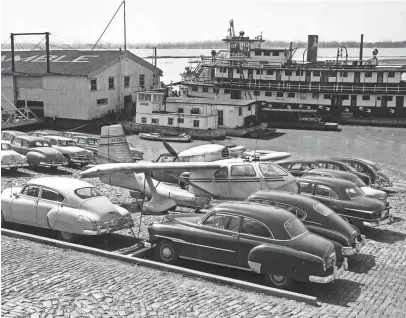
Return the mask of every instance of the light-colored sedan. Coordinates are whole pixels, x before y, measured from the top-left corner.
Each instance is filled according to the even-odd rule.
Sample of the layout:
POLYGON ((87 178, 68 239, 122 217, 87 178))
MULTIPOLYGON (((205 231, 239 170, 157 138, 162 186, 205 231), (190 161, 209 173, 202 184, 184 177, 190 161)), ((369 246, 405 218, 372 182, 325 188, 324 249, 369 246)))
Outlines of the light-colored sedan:
POLYGON ((12 171, 16 171, 20 167, 28 167, 29 165, 26 156, 20 154, 13 150, 11 146, 8 141, 1 140, 1 169, 5 169, 7 168, 11 170, 12 171))
POLYGON ((57 231, 59 238, 66 241, 73 242, 83 235, 99 235, 123 229, 133 227, 133 221, 129 212, 125 209, 112 203, 96 188, 90 184, 79 179, 60 177, 44 177, 30 180, 25 186, 5 189, 1 195, 1 221, 17 223, 50 229, 57 231))

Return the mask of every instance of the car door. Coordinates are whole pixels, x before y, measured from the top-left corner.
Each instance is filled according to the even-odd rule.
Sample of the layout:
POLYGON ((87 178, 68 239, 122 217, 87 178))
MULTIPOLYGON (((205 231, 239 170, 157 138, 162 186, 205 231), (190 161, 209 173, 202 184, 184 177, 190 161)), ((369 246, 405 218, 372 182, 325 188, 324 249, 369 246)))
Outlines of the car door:
POLYGON ((250 194, 255 192, 261 189, 262 185, 261 179, 255 170, 252 163, 243 163, 239 164, 235 164, 231 166, 230 175, 230 194, 229 198, 232 199, 242 200, 246 198, 250 194))
POLYGON ((201 232, 196 233, 197 245, 197 253, 196 258, 207 262, 224 264, 234 266, 237 264, 237 246, 239 234, 240 220, 239 216, 218 212, 213 212, 201 223, 201 232))
POLYGON ((314 182, 302 180, 299 181, 300 190, 300 194, 301 194, 309 196, 313 196, 314 190, 314 186, 315 186, 314 182))
POLYGON ((261 222, 252 218, 244 217, 242 221, 239 237, 238 244, 238 266, 245 268, 250 268, 248 264, 248 256, 251 250, 255 247, 262 244, 267 243, 274 237, 271 232, 267 226, 261 222))
POLYGON ((229 198, 230 196, 230 181, 229 177, 228 168, 227 166, 224 166, 215 171, 215 172, 213 176, 212 189, 210 189, 211 192, 216 194, 221 198, 229 198))
POLYGON ((40 191, 40 187, 35 185, 26 185, 22 190, 17 196, 13 198, 12 205, 12 210, 11 214, 12 214, 13 221, 17 223, 21 223, 31 225, 36 225, 37 221, 36 207, 38 202, 40 191))
POLYGON ((41 227, 49 228, 48 219, 48 213, 53 209, 58 210, 61 206, 62 203, 65 199, 63 195, 57 192, 47 188, 42 187, 41 192, 40 198, 39 198, 36 210, 37 218, 37 225, 41 227))
POLYGON ((27 153, 23 152, 22 145, 22 139, 20 138, 15 138, 11 143, 12 149, 21 154, 25 154, 27 153))

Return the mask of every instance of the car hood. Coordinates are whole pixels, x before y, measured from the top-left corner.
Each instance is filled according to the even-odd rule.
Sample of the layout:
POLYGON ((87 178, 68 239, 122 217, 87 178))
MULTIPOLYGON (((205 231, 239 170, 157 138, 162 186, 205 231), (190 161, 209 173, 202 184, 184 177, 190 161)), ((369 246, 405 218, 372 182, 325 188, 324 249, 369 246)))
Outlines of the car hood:
POLYGON ((118 209, 117 206, 112 203, 108 198, 103 196, 99 196, 85 200, 80 206, 80 208, 86 216, 97 222, 105 222, 110 220, 114 218, 123 217, 127 215, 129 212, 123 209, 118 209))
POLYGON ((352 209, 365 210, 367 211, 380 212, 384 210, 385 209, 385 205, 383 202, 376 199, 365 196, 352 200, 348 201, 347 202, 351 203, 345 208, 352 209))
POLYGON ((61 156, 61 153, 57 150, 51 147, 38 147, 28 150, 31 151, 37 152, 43 154, 47 156, 61 156))
POLYGON ((352 226, 336 213, 332 213, 326 217, 326 224, 325 228, 329 229, 337 233, 339 233, 346 238, 348 242, 353 242, 358 234, 353 234, 354 230, 353 226, 352 226))
POLYGON ((178 215, 169 215, 165 216, 165 220, 166 220, 172 223, 180 223, 185 225, 196 224, 198 220, 202 217, 202 214, 190 213, 192 214, 182 215, 184 214, 178 215))
POLYGON ((365 194, 369 197, 380 200, 385 200, 387 197, 387 193, 384 191, 376 189, 366 186, 362 187, 360 187, 365 194))
POLYGON ((307 232, 307 233, 298 238, 293 241, 293 245, 292 247, 302 252, 307 253, 318 256, 324 260, 326 260, 331 253, 335 251, 333 243, 323 237, 316 234, 310 233, 312 232, 307 232))
POLYGON ((76 154, 85 155, 90 153, 82 148, 75 146, 55 146, 57 147, 53 147, 62 153, 71 154, 76 154))
POLYGON ((1 153, 1 160, 9 160, 13 159, 18 160, 26 160, 26 156, 20 154, 13 150, 2 150, 1 153))

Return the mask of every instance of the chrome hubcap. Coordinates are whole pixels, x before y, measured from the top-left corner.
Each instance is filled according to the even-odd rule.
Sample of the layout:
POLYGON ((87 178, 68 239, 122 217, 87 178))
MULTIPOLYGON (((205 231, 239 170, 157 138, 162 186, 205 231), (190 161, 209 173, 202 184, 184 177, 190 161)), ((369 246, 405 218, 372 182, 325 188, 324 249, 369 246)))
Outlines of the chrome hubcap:
POLYGON ((173 253, 172 248, 168 246, 163 246, 161 250, 162 256, 167 259, 170 259, 172 257, 173 253))
POLYGON ((63 239, 67 240, 71 240, 73 237, 73 233, 67 232, 61 232, 61 235, 63 239))
POLYGON ((276 275, 272 275, 271 273, 270 277, 272 282, 276 284, 282 284, 288 279, 284 276, 276 275))

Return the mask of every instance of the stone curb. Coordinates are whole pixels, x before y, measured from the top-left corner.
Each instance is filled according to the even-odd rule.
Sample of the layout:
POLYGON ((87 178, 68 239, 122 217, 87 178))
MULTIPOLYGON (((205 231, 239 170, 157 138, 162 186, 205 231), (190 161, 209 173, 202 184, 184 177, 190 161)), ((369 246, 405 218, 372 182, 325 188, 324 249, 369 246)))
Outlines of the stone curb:
POLYGON ((320 306, 317 297, 310 296, 303 294, 288 291, 269 287, 256 284, 235 279, 220 276, 202 272, 181 267, 129 256, 85 246, 61 241, 49 238, 2 228, 1 231, 1 235, 3 235, 28 240, 58 247, 96 255, 129 263, 137 264, 156 269, 163 270, 190 276, 200 278, 217 283, 219 283, 251 291, 302 302, 317 306, 320 306))

